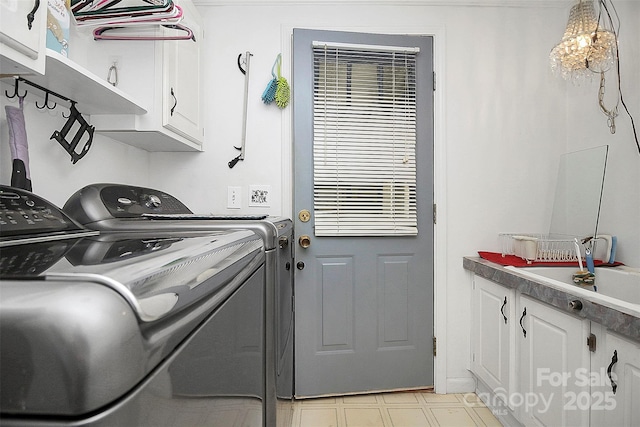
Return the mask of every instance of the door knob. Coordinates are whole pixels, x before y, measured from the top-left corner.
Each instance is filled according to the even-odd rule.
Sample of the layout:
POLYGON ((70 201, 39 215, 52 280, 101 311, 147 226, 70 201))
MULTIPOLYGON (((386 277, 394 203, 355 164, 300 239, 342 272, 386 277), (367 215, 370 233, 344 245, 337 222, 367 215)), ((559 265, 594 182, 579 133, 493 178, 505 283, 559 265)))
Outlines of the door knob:
POLYGON ((307 248, 311 245, 311 240, 310 236, 306 235, 303 235, 299 237, 299 244, 301 247, 306 249, 307 248))
POLYGON ((301 261, 299 261, 296 265, 297 269, 299 270, 303 270, 305 267, 305 263, 301 261))

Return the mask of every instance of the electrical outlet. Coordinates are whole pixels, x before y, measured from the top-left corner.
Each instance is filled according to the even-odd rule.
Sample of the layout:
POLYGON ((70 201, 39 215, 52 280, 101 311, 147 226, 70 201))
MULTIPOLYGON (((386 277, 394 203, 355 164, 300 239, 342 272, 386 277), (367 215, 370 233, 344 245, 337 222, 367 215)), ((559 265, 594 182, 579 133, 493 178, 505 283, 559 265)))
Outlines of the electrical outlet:
POLYGON ((249 188, 249 206, 256 207, 269 207, 271 200, 271 186, 267 185, 251 185, 249 188))
POLYGON ((227 208, 232 209, 240 209, 242 204, 241 201, 241 187, 233 186, 228 186, 228 195, 227 208))

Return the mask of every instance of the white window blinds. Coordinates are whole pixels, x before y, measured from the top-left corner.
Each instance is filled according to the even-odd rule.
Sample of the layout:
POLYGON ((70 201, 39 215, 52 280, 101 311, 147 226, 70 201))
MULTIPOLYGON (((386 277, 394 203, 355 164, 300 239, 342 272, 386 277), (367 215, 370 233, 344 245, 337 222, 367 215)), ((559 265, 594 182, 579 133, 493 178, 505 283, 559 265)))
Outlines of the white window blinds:
POLYGON ((332 44, 314 41, 313 163, 315 236, 380 236, 417 234, 416 187, 416 80, 415 67, 418 48, 402 48, 379 46, 332 44))

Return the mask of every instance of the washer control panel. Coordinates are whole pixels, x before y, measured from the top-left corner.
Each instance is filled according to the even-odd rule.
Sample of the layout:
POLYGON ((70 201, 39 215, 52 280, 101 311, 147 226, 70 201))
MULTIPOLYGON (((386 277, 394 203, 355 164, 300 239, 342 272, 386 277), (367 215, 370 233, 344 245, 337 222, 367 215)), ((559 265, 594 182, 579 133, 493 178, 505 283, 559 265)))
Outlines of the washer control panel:
POLYGON ((44 199, 24 190, 6 186, 0 186, 0 234, 1 238, 44 233, 60 232, 81 230, 82 229, 57 207, 44 199))
POLYGON ((167 193, 157 190, 141 187, 122 185, 108 185, 100 188, 100 199, 113 217, 118 218, 132 218, 139 217, 145 214, 169 214, 173 215, 178 214, 191 214, 192 212, 181 202, 176 198, 167 193))

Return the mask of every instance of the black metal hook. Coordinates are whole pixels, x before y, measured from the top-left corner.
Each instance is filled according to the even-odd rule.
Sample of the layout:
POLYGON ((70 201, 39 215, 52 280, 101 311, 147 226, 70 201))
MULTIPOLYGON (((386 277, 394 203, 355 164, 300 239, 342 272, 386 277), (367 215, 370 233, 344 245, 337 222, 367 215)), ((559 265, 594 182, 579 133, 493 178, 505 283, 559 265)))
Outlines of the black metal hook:
POLYGON ((242 73, 242 74, 246 75, 246 70, 242 68, 241 62, 240 60, 242 56, 242 53, 238 55, 237 62, 238 67, 242 73))
POLYGON ((26 89, 24 92, 24 95, 20 95, 18 94, 19 84, 19 78, 15 78, 14 88, 14 92, 13 95, 9 95, 8 91, 6 89, 5 91, 5 95, 9 98, 11 99, 16 97, 17 96, 18 98, 22 98, 26 97, 27 93, 26 89))
POLYGON ((241 153, 240 155, 239 155, 230 161, 228 163, 229 168, 233 168, 238 162, 238 161, 243 160, 242 155, 241 153))
POLYGON ((54 101, 53 106, 49 106, 49 100, 48 100, 50 91, 49 93, 48 90, 45 94, 44 105, 42 106, 38 105, 38 103, 36 100, 35 104, 37 108, 42 110, 43 109, 46 107, 47 109, 54 110, 57 105, 54 101))
MULTIPOLYGON (((246 75, 246 70, 242 67, 241 58, 243 54, 239 54, 237 59, 237 63, 239 70, 243 73, 241 74, 246 75)), ((245 54, 251 56, 253 55, 249 52, 248 52, 245 54)), ((245 65, 246 63, 246 57, 244 63, 245 65)))
MULTIPOLYGON (((68 118, 71 117, 71 109, 70 107, 69 115, 65 115, 64 112, 61 112, 62 117, 66 119, 70 119, 68 118)), ((71 102, 71 107, 74 107, 75 109, 75 104, 77 104, 73 101, 69 101, 71 102)))

